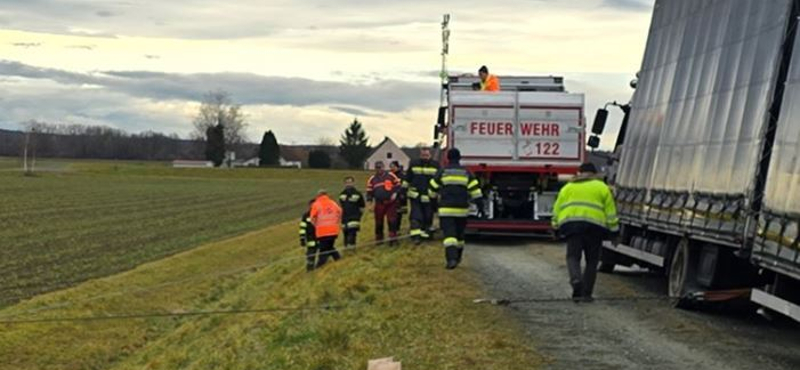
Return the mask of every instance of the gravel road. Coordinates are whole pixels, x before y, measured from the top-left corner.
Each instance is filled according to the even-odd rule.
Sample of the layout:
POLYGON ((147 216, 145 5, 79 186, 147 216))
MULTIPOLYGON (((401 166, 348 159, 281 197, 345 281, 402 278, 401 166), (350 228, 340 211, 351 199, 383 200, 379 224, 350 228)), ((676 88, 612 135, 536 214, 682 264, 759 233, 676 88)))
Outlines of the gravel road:
MULTIPOLYGON (((664 278, 642 270, 618 268, 614 274, 599 274, 595 295, 597 302, 577 304, 571 302, 521 303, 497 307, 512 313, 539 351, 550 359, 549 369, 800 369, 800 326, 788 321, 767 321, 749 310, 727 308, 716 308, 700 312, 672 309, 666 300, 603 301, 603 297, 651 297, 665 294, 666 282, 664 278)), ((465 253, 468 262, 464 267, 476 270, 491 298, 537 298, 568 297, 571 291, 568 285, 563 244, 508 239, 500 241, 479 241, 471 243, 465 253)))

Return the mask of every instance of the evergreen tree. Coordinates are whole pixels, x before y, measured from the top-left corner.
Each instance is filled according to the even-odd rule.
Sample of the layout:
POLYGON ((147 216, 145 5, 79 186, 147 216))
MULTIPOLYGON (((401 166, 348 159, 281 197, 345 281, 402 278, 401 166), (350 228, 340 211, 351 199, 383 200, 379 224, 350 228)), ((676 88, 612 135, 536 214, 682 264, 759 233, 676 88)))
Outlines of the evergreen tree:
POLYGON ((326 169, 331 168, 331 159, 328 153, 322 150, 316 149, 318 150, 312 150, 309 154, 309 158, 308 160, 310 168, 322 169, 326 169))
POLYGON ((368 143, 369 138, 367 137, 362 125, 357 119, 353 121, 343 134, 340 140, 340 154, 348 164, 350 167, 355 169, 363 167, 363 164, 369 155, 371 149, 368 143))
POLYGON ((280 147, 274 134, 271 130, 264 133, 264 135, 259 150, 260 166, 278 166, 280 161, 280 147))
POLYGON ((206 131, 206 150, 205 152, 207 160, 212 161, 215 167, 219 167, 223 162, 225 158, 225 147, 224 126, 220 124, 208 127, 206 131))

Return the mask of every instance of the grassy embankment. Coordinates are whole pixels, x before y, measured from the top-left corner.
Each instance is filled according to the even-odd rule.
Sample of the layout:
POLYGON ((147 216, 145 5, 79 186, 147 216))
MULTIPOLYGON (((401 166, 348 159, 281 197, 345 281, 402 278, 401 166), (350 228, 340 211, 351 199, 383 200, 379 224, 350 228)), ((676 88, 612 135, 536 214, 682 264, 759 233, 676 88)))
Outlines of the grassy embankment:
MULTIPOLYGON (((93 164, 87 168, 73 166, 77 174, 42 176, 22 185, 14 178, 20 192, 30 195, 27 185, 38 195, 73 189, 53 199, 54 203, 79 193, 76 188, 98 183, 124 190, 128 184, 159 184, 153 188, 190 186, 210 193, 239 186, 250 189, 272 186, 290 189, 294 197, 284 199, 283 206, 273 210, 263 209, 273 226, 221 241, 213 242, 112 276, 92 280, 69 289, 44 294, 0 311, 0 320, 37 319, 214 310, 235 310, 333 306, 328 310, 293 310, 265 313, 24 324, 0 324, 0 369, 364 369, 367 359, 391 355, 403 361, 405 369, 500 369, 537 367, 543 361, 521 337, 511 322, 492 307, 472 304, 471 300, 482 295, 468 269, 445 271, 442 267, 442 251, 435 243, 422 248, 379 249, 368 248, 313 273, 305 273, 294 221, 280 223, 281 213, 292 219, 308 198, 307 190, 300 190, 301 183, 315 177, 338 180, 340 173, 305 171, 274 181, 258 172, 236 172, 237 179, 214 179, 220 172, 189 171, 177 173, 167 169, 118 168, 109 175, 110 166, 93 164)), ((142 217, 159 220, 165 217, 155 213, 122 219, 129 225, 118 230, 122 233, 151 233, 146 228, 159 228, 162 223, 140 224, 142 217)), ((242 228, 231 228, 233 218, 215 222, 229 233, 241 233, 242 228)), ((368 240, 371 233, 368 225, 361 236, 361 242, 368 240)), ((66 240, 63 248, 81 250, 66 240)), ((203 216, 181 224, 205 222, 203 216)), ((104 209, 99 201, 91 213, 104 209)), ((147 260, 159 258, 158 252, 147 256, 147 260)), ((207 238, 225 238, 219 232, 207 238)), ((192 247, 186 244, 169 252, 192 247)), ((126 252, 123 248, 107 256, 126 252)), ((15 214, 4 209, 5 217, 15 214)), ((58 258, 49 262, 58 267, 58 258)), ((38 234, 28 234, 35 240, 38 234)))

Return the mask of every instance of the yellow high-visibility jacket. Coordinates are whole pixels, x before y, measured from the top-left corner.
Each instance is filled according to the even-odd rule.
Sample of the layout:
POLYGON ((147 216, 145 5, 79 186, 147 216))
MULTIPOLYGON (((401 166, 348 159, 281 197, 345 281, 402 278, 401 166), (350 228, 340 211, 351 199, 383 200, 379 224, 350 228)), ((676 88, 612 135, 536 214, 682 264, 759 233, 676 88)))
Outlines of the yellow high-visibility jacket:
POLYGON ((615 203, 610 189, 603 181, 593 178, 577 178, 561 188, 554 205, 552 223, 553 228, 557 229, 570 222, 585 222, 597 225, 612 232, 618 232, 619 226, 615 203))

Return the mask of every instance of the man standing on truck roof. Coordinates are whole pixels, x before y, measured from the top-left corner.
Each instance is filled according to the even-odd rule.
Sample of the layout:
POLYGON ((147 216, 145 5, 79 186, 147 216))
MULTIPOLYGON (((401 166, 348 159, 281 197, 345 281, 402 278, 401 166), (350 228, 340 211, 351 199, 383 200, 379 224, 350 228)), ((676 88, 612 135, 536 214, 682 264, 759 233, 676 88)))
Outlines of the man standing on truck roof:
POLYGON ((375 164, 375 174, 368 179, 366 187, 366 197, 371 206, 374 211, 375 221, 375 230, 376 240, 379 244, 383 242, 384 238, 384 219, 388 225, 390 245, 396 244, 397 231, 396 226, 398 192, 400 191, 401 183, 397 176, 384 169, 384 163, 378 160, 375 164))
POLYGON ((438 172, 440 168, 439 163, 431 159, 432 157, 430 148, 424 147, 420 149, 420 155, 419 159, 412 161, 407 172, 405 181, 407 189, 407 194, 411 204, 410 222, 411 226, 410 234, 417 245, 431 237, 434 211, 432 200, 428 192, 430 182, 438 172))
POLYGON ((600 179, 596 167, 590 163, 585 163, 580 166, 578 175, 560 190, 553 208, 552 226, 561 235, 567 238, 567 265, 573 290, 572 298, 576 303, 581 301, 588 302, 593 302, 593 293, 602 241, 608 238, 609 234, 618 232, 618 219, 613 196, 608 186, 600 179), (581 275, 581 263, 582 253, 586 259, 585 271, 581 275))
POLYGON ((495 92, 500 91, 500 83, 498 78, 494 75, 489 73, 488 69, 485 65, 480 67, 479 74, 481 81, 477 87, 479 87, 479 90, 484 91, 495 92))
POLYGON ((465 244, 465 234, 468 215, 471 201, 475 201, 482 197, 482 193, 479 182, 470 171, 460 165, 461 154, 457 148, 450 148, 447 153, 448 165, 444 168, 439 170, 429 184, 429 196, 438 197, 440 226, 444 234, 443 244, 445 248, 446 269, 454 269, 461 261, 465 244))

